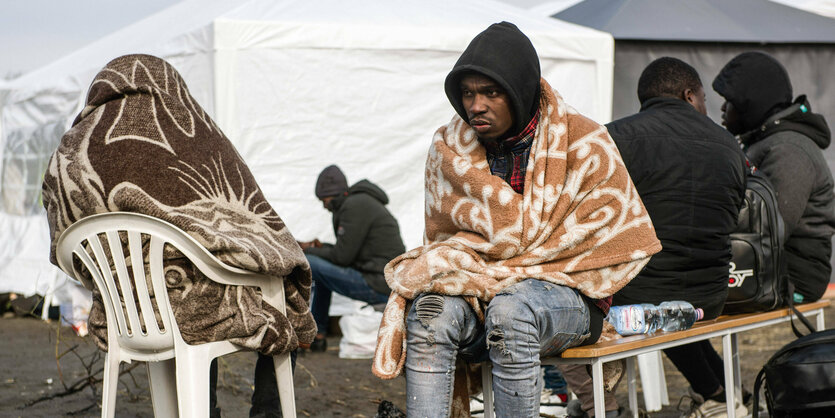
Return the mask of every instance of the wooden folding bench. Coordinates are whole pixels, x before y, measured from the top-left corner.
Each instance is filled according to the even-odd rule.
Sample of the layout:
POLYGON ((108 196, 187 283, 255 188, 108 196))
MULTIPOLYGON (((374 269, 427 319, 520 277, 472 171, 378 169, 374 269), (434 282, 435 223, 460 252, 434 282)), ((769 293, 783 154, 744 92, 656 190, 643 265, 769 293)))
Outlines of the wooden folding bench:
MULTIPOLYGON (((737 334, 746 331, 788 321, 793 317, 789 308, 783 308, 773 311, 747 314, 723 315, 713 320, 698 322, 688 330, 672 332, 659 332, 652 335, 636 335, 590 345, 576 347, 566 350, 557 357, 542 358, 542 364, 585 364, 591 366, 594 389, 595 413, 596 418, 605 418, 604 394, 602 364, 607 362, 626 358, 629 396, 629 406, 636 418, 638 416, 635 368, 635 358, 639 355, 716 337, 722 337, 725 386, 736 390, 726 390, 726 400, 728 407, 728 417, 735 418, 734 402, 737 391, 741 391, 740 367, 737 334)), ((824 330, 824 308, 830 305, 829 299, 794 306, 806 316, 817 316, 816 326, 818 330, 824 330)), ((492 375, 490 365, 488 361, 482 369, 482 375, 484 391, 484 418, 493 417, 492 375)))

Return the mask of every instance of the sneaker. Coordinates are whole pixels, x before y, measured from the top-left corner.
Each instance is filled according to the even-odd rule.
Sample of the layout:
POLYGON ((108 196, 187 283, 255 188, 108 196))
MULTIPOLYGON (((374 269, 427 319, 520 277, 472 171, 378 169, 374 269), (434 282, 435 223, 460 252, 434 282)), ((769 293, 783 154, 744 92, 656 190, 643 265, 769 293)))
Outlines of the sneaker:
MULTIPOLYGON (((582 402, 578 399, 573 399, 567 403, 566 409, 566 418, 589 418, 589 415, 582 408, 582 402)), ((620 407, 616 410, 606 411, 605 417, 610 418, 625 418, 632 417, 633 415, 630 409, 626 407, 620 407)))
MULTIPOLYGON (((726 403, 717 401, 712 399, 705 400, 701 395, 695 392, 692 388, 688 388, 689 394, 682 397, 679 403, 679 411, 683 400, 688 397, 690 400, 689 408, 680 416, 690 418, 728 418, 726 403)), ((746 407, 737 398, 735 413, 737 417, 744 417, 748 412, 746 407)))
POLYGON ((588 414, 582 409, 582 402, 578 399, 573 399, 568 402, 566 409, 566 413, 568 418, 588 418, 588 414))

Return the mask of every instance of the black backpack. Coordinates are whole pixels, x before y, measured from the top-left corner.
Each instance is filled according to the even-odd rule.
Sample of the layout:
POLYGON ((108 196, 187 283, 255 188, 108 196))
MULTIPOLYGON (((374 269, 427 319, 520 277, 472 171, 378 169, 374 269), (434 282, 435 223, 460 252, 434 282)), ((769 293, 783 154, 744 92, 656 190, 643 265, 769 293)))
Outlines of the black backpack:
POLYGON ((729 273, 728 296, 723 310, 723 314, 769 311, 784 305, 787 298, 787 280, 782 244, 785 240, 785 227, 777 205, 776 194, 769 181, 759 172, 748 173, 744 203, 739 213, 736 231, 731 234, 732 256, 729 273))
MULTIPOLYGON (((816 332, 804 316, 797 311, 789 299, 789 305, 798 317, 812 333, 802 336, 792 320, 792 329, 799 338, 783 347, 774 354, 757 375, 755 382, 752 418, 758 418, 760 389, 765 382, 766 401, 770 417, 776 418, 803 417, 835 417, 835 329, 816 332)), ((793 291, 790 284, 788 290, 793 291)))

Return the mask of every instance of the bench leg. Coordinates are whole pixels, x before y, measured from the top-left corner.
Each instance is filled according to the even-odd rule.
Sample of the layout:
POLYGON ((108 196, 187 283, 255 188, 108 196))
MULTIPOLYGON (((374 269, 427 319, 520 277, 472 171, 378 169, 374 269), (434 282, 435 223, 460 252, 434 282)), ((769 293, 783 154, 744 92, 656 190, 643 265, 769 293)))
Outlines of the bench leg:
POLYGON ((817 312, 817 321, 816 325, 817 327, 817 331, 821 331, 825 330, 825 323, 824 310, 820 308, 817 312))
POLYGON ((736 351, 735 334, 727 334, 722 337, 723 345, 723 356, 725 379, 725 385, 727 416, 730 418, 735 418, 735 396, 736 392, 735 385, 736 379, 735 375, 736 367, 738 367, 738 352, 736 351))
POLYGON ((737 334, 733 334, 730 336, 731 340, 731 349, 734 354, 733 359, 734 379, 733 383, 734 383, 733 387, 735 391, 735 396, 737 395, 741 396, 742 392, 741 369, 741 364, 739 351, 738 336, 737 334))
POLYGON ((603 363, 598 359, 594 359, 591 364, 592 368, 592 373, 594 396, 594 400, 595 418, 605 418, 606 410, 605 412, 604 388, 602 366, 603 363))
POLYGON ((662 410, 662 405, 669 404, 663 365, 660 350, 637 355, 638 370, 639 369, 644 396, 644 403, 646 411, 653 412, 662 410))
POLYGON ((629 407, 633 413, 633 417, 636 418, 638 417, 637 391, 637 383, 636 378, 635 367, 636 357, 629 357, 626 359, 627 369, 627 374, 629 407))
POLYGON ((482 364, 482 394, 484 410, 483 417, 486 418, 494 418, 493 403, 492 376, 492 363, 488 361, 482 364))

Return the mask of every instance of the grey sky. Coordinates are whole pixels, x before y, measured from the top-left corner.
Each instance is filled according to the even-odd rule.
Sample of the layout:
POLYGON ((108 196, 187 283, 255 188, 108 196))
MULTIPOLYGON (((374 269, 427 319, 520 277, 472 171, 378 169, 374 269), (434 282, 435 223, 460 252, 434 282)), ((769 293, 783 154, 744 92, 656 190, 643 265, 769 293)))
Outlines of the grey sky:
POLYGON ((180 1, 178 0, 0 0, 0 79, 9 75, 30 71, 48 63, 124 26, 134 22, 180 1))

